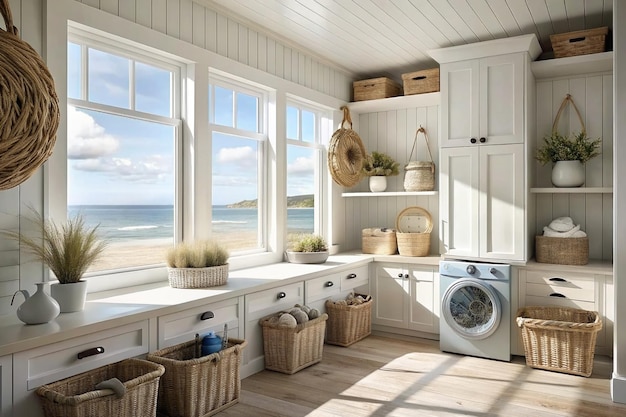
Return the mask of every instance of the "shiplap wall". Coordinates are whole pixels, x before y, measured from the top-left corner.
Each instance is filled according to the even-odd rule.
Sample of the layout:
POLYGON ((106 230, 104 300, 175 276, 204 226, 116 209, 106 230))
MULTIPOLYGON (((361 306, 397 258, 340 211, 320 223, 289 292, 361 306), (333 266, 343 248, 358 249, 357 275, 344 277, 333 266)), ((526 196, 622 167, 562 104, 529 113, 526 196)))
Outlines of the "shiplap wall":
MULTIPOLYGON (((439 106, 416 107, 389 111, 353 115, 354 128, 358 133, 368 153, 375 151, 386 153, 400 163, 400 175, 388 177, 387 191, 403 191, 404 167, 409 160, 416 130, 422 125, 427 132, 430 143, 430 149, 436 165, 438 166, 439 106)), ((396 217, 405 207, 418 206, 428 210, 432 217, 434 228, 431 234, 431 254, 439 254, 439 233, 438 226, 439 210, 439 196, 391 196, 369 197, 344 197, 346 237, 345 242, 347 249, 361 249, 361 234, 363 228, 384 227, 395 228, 396 217)), ((418 138, 417 149, 411 160, 429 161, 424 135, 420 134, 418 138)), ((369 191, 368 179, 364 178, 360 183, 345 192, 369 191)), ((434 189, 438 189, 437 177, 434 189)))
MULTIPOLYGON (((583 118, 588 135, 593 138, 602 137, 601 155, 586 163, 586 180, 585 187, 613 187, 613 86, 611 74, 592 74, 590 75, 537 81, 537 148, 543 144, 543 137, 551 131, 553 122, 563 99, 570 93, 583 118)), ((589 235, 589 257, 593 259, 612 260, 613 216, 613 194, 570 194, 536 194, 536 231, 539 235, 554 217, 570 216, 589 235)), ((569 104, 560 118, 557 131, 565 134, 581 131, 581 125, 574 109, 569 104)), ((536 183, 531 187, 551 187, 551 165, 542 166, 536 162, 536 183)))

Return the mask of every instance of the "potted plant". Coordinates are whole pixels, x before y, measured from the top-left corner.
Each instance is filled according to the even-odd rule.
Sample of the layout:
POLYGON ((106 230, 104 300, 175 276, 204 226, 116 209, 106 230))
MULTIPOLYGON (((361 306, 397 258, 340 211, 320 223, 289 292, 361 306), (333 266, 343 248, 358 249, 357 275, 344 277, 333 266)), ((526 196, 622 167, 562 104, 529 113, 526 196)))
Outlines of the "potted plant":
POLYGON ((577 187, 583 185, 585 180, 584 164, 591 159, 599 155, 599 150, 601 139, 590 139, 584 130, 569 137, 564 136, 555 131, 544 137, 544 145, 537 150, 536 159, 543 165, 550 163, 554 164, 552 172, 552 184, 558 187, 577 187))
POLYGON ((4 231, 3 234, 9 238, 19 241, 20 245, 48 267, 57 279, 59 283, 52 283, 50 289, 51 296, 59 303, 61 313, 80 311, 84 309, 87 290, 87 281, 81 279, 88 269, 102 254, 106 248, 108 242, 100 238, 97 233, 98 225, 94 227, 88 227, 80 214, 69 219, 64 223, 57 223, 50 219, 44 219, 36 210, 32 209, 32 214, 25 217, 36 226, 37 237, 30 237, 16 231, 4 231))
POLYGON ((387 184, 386 176, 394 176, 399 174, 399 163, 388 155, 383 153, 375 151, 368 155, 364 162, 362 170, 363 174, 369 177, 369 187, 372 192, 380 192, 385 191, 387 184))
POLYGON ((291 242, 291 247, 286 251, 286 255, 288 262, 295 263, 306 263, 308 264, 323 263, 328 259, 329 253, 327 244, 325 240, 322 236, 315 234, 303 234, 292 237, 291 242))
POLYGON ((228 260, 229 254, 228 250, 215 241, 211 240, 198 240, 191 242, 183 242, 179 243, 167 251, 166 260, 168 267, 168 280, 171 287, 176 288, 202 288, 222 285, 226 284, 228 276, 229 268, 228 260))

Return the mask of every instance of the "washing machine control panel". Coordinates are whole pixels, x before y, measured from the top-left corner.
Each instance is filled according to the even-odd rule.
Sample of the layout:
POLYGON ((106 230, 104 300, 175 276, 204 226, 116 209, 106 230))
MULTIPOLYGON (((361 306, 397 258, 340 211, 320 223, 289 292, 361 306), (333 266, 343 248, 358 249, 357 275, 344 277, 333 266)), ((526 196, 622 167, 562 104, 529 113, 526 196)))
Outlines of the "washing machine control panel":
POLYGON ((468 261, 440 261, 440 274, 442 275, 459 278, 464 277, 471 277, 486 280, 510 280, 510 265, 502 264, 484 263, 468 261))

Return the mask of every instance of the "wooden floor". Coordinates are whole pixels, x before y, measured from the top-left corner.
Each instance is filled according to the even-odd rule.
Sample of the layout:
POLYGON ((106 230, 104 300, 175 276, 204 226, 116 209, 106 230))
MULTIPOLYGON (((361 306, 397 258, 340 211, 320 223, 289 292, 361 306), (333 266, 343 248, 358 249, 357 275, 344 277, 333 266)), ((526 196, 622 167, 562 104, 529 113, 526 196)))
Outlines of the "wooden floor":
POLYGON ((264 371, 244 379, 239 403, 221 412, 217 416, 291 417, 306 416, 509 416, 532 417, 565 416, 626 416, 626 405, 613 403, 610 398, 610 380, 612 364, 609 357, 596 357, 593 374, 589 378, 529 368, 525 364, 523 357, 515 357, 511 363, 443 353, 439 350, 438 342, 420 339, 406 341, 373 335, 349 347, 325 345, 322 361, 293 375, 264 371))

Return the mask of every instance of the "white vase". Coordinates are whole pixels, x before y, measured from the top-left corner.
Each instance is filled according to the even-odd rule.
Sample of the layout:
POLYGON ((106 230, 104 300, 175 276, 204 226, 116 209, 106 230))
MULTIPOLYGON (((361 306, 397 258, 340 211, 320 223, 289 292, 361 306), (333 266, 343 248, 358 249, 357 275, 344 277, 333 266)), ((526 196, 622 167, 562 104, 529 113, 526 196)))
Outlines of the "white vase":
POLYGON ((51 295, 59 304, 61 313, 65 313, 81 311, 84 309, 87 291, 87 281, 82 280, 75 283, 67 283, 63 284, 59 283, 55 283, 51 285, 51 295))
POLYGON ((20 292, 25 296, 25 301, 17 309, 17 315, 20 320, 27 324, 41 324, 49 322, 58 316, 60 309, 57 302, 45 292, 44 288, 47 282, 35 283, 37 290, 31 297, 27 290, 18 290, 13 296, 11 303, 12 305, 18 292, 20 292))
POLYGON ((552 170, 552 184, 557 187, 579 187, 583 185, 585 181, 585 169, 583 164, 577 160, 572 161, 560 161, 556 162, 552 170))
POLYGON ((370 176, 369 179, 369 187, 371 192, 382 192, 386 190, 387 184, 387 177, 385 176, 370 176))

